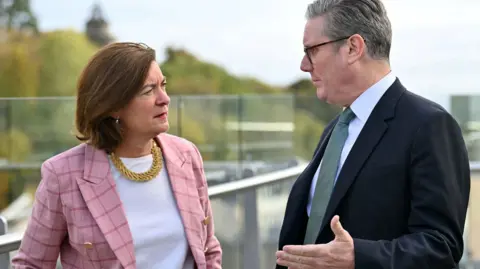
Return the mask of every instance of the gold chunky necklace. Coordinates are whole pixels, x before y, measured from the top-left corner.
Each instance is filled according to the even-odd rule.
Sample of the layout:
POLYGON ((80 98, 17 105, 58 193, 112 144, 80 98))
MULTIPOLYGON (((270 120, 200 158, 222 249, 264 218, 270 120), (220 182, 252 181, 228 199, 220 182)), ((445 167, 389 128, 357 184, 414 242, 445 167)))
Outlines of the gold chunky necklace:
POLYGON ((163 159, 161 149, 154 140, 152 145, 151 152, 153 159, 152 165, 148 171, 141 173, 136 173, 126 168, 121 159, 112 152, 110 154, 112 162, 117 169, 127 178, 133 181, 140 182, 144 182, 149 181, 156 177, 161 170, 163 165, 163 159))

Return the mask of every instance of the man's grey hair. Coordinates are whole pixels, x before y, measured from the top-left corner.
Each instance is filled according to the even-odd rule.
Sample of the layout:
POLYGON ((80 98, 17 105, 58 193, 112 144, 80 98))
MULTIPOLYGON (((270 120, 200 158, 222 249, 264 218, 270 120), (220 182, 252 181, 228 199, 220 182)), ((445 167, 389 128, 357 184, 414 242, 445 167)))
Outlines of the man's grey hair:
POLYGON ((326 25, 323 34, 332 39, 337 39, 357 34, 361 35, 366 42, 367 52, 372 58, 377 59, 389 60, 392 36, 391 24, 384 6, 381 0, 316 0, 308 6, 306 13, 307 20, 322 16, 325 18, 326 25))

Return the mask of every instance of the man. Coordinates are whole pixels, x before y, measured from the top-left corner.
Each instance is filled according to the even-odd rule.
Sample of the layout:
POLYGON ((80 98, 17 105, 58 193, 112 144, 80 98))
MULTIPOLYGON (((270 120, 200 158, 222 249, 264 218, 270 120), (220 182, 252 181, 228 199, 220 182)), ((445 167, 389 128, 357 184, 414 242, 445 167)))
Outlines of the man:
POLYGON ((349 268, 366 269, 394 268, 409 269, 446 269, 457 268, 463 252, 463 232, 470 191, 470 171, 466 147, 458 124, 441 106, 407 91, 390 69, 389 58, 392 36, 390 23, 381 0, 318 0, 308 6, 304 38, 305 55, 301 63, 301 69, 310 74, 319 99, 344 108, 343 112, 326 127, 310 164, 295 182, 288 200, 277 253, 277 269, 349 268))

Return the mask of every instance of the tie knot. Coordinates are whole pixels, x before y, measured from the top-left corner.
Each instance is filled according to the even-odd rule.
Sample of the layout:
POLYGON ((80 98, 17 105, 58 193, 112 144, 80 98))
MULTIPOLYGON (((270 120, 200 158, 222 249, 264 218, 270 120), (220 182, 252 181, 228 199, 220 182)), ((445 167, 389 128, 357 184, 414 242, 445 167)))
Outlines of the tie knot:
POLYGON ((347 124, 348 125, 352 119, 353 120, 355 118, 355 114, 354 113, 350 108, 351 107, 347 107, 341 114, 339 118, 339 123, 347 124))

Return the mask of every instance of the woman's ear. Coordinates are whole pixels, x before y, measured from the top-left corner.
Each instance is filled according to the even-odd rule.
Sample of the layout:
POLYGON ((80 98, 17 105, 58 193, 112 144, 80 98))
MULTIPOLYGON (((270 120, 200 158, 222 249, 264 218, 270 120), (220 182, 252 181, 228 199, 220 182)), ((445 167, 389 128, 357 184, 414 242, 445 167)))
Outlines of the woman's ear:
POLYGON ((119 119, 120 117, 120 113, 121 115, 120 111, 116 111, 111 113, 110 112, 110 116, 115 119, 119 119))

